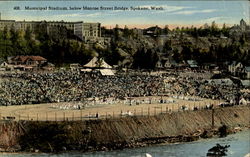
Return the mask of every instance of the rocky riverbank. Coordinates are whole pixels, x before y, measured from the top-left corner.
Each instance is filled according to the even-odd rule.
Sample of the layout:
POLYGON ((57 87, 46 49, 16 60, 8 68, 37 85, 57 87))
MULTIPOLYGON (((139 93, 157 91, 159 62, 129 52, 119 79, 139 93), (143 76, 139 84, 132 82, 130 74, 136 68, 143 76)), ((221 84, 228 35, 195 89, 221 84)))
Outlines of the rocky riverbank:
POLYGON ((212 129, 212 110, 187 111, 175 113, 176 112, 152 116, 128 117, 113 119, 81 121, 67 122, 47 122, 25 121, 13 122, 15 121, 0 121, 0 151, 5 152, 25 151, 28 152, 50 152, 71 151, 73 150, 82 151, 110 150, 127 148, 140 147, 149 145, 162 143, 185 142, 196 140, 200 138, 208 138, 214 136, 214 135, 223 136, 230 132, 233 132, 243 128, 249 127, 249 120, 250 106, 237 106, 231 107, 219 108, 214 110, 214 126, 212 129))

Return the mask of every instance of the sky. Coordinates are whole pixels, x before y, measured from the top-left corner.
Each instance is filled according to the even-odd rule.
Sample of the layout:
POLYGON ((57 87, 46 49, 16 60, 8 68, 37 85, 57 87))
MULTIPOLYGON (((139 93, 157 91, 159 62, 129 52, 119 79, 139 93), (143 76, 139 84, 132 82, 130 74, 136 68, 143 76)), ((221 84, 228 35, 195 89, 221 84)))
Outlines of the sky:
POLYGON ((131 28, 135 27, 140 28, 157 25, 161 27, 167 25, 171 28, 178 26, 180 27, 184 26, 200 26, 206 23, 210 24, 214 21, 220 26, 224 23, 230 25, 239 24, 240 19, 244 19, 249 25, 250 13, 249 11, 250 7, 248 0, 232 0, 196 1, 185 0, 173 1, 169 0, 145 1, 138 0, 136 1, 107 1, 103 0, 95 1, 96 0, 88 1, 81 0, 83 1, 0 1, 1 20, 34 21, 39 21, 43 20, 50 21, 73 21, 96 22, 100 22, 102 26, 113 27, 117 24, 121 27, 127 26, 131 28), (125 11, 121 10, 69 10, 70 7, 84 7, 82 6, 93 7, 127 7, 130 9, 125 11), (26 6, 31 7, 67 7, 68 10, 25 10, 26 6), (149 8, 149 10, 131 10, 131 7, 140 7, 149 8), (151 7, 160 7, 162 10, 152 10, 151 7), (14 7, 20 7, 20 10, 14 10, 14 7))

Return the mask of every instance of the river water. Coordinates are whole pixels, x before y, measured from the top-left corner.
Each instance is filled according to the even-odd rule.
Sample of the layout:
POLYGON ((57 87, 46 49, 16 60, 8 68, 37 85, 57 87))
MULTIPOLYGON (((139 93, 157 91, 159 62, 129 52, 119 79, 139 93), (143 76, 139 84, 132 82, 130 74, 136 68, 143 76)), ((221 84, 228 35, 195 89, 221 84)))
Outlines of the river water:
POLYGON ((71 153, 53 154, 31 154, 27 153, 17 154, 1 154, 0 152, 0 157, 29 157, 33 156, 38 157, 44 157, 48 156, 53 157, 144 157, 146 153, 150 154, 154 157, 206 157, 207 151, 218 143, 221 145, 231 145, 228 149, 227 156, 230 157, 243 157, 250 152, 250 130, 246 130, 248 131, 243 131, 236 134, 231 134, 224 138, 220 138, 202 139, 198 141, 186 143, 173 144, 163 145, 152 146, 148 147, 131 149, 119 150, 120 151, 98 152, 84 153, 76 152, 71 153))

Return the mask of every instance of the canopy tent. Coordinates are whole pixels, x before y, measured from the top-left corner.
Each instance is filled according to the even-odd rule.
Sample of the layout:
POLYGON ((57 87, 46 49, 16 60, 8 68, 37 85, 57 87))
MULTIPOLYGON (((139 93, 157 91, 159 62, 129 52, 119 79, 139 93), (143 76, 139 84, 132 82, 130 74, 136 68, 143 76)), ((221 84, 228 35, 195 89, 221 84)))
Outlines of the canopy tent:
POLYGON ((88 68, 86 69, 82 69, 79 71, 84 72, 91 72, 93 70, 88 68))
POLYGON ((93 59, 83 66, 83 67, 90 68, 103 68, 110 69, 113 67, 111 66, 104 61, 105 60, 101 58, 101 59, 96 58, 98 57, 94 57, 93 59))
POLYGON ((100 72, 102 76, 113 76, 114 74, 112 70, 110 69, 100 69, 100 72))

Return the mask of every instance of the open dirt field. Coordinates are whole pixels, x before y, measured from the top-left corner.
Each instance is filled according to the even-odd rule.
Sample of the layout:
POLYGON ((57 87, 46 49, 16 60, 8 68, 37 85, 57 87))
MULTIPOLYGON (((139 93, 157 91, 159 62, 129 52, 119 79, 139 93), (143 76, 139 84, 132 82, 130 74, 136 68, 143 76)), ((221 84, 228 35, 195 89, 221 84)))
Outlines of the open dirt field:
POLYGON ((131 98, 132 102, 138 101, 139 103, 130 105, 130 103, 125 103, 123 102, 111 104, 100 104, 96 103, 96 105, 90 105, 83 108, 67 109, 62 109, 62 107, 71 103, 61 103, 43 104, 31 105, 9 106, 0 106, 0 119, 29 120, 49 121, 76 120, 92 119, 99 118, 108 118, 124 116, 132 116, 137 115, 135 116, 148 115, 154 115, 168 112, 179 111, 181 110, 181 106, 185 105, 189 111, 195 107, 202 108, 209 104, 216 105, 223 101, 216 100, 197 98, 200 99, 195 101, 193 100, 184 100, 180 98, 158 97, 141 97, 139 98, 131 98), (142 100, 147 100, 145 99, 156 100, 151 102, 141 101, 142 100), (164 102, 160 104, 160 100, 167 100, 164 102))

